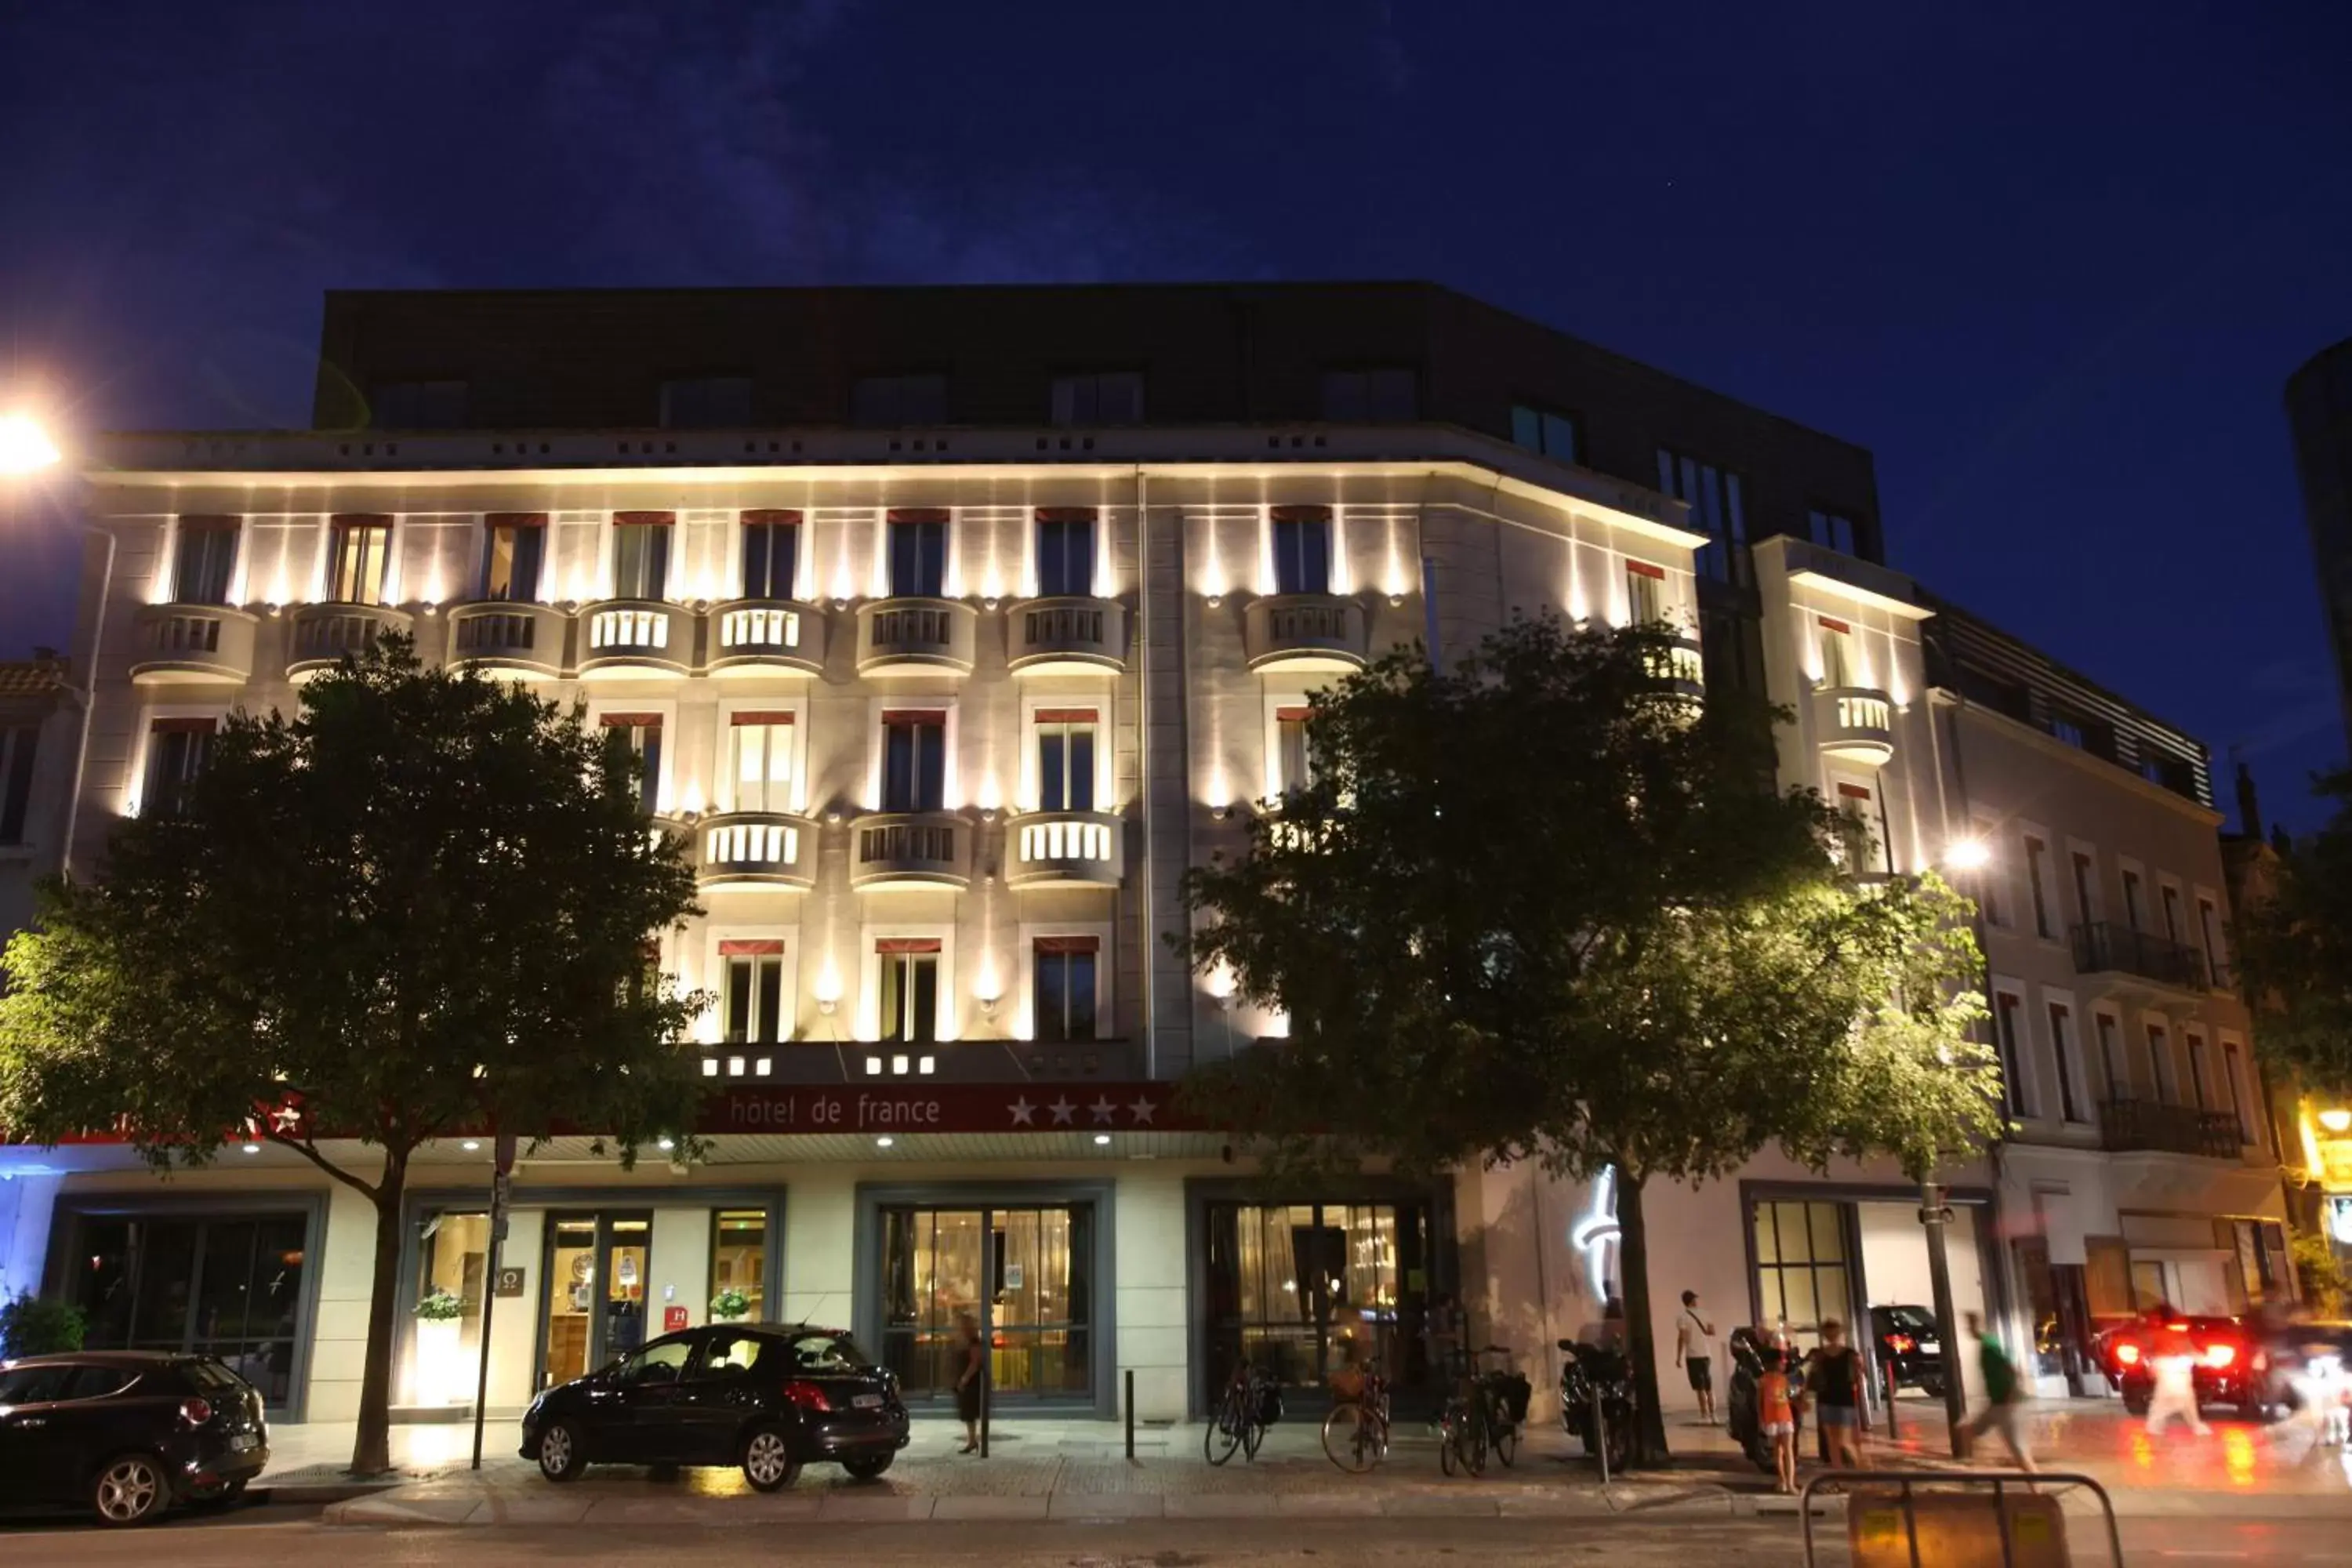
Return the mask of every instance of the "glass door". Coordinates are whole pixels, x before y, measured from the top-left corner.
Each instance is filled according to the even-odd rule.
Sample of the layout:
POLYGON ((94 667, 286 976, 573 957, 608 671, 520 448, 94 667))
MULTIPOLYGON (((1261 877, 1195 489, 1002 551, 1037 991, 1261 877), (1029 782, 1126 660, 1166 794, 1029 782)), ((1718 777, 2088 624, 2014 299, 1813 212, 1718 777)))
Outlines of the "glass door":
POLYGON ((636 1349, 646 1339, 646 1296, 649 1258, 650 1215, 549 1215, 543 1272, 544 1314, 540 1385, 543 1388, 572 1380, 636 1349))
POLYGON ((882 1215, 882 1361, 897 1373, 908 1401, 952 1404, 956 1366, 953 1346, 958 1321, 968 1314, 989 1342, 992 1400, 1086 1399, 1091 1393, 1091 1272, 1093 1244, 1091 1205, 1013 1209, 885 1209, 882 1215))

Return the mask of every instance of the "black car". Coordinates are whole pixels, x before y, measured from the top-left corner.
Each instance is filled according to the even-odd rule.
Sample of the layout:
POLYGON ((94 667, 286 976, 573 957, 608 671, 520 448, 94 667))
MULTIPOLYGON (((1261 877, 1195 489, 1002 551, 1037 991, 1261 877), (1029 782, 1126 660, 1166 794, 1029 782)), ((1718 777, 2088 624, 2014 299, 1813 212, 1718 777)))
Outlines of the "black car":
POLYGON ((893 1374, 868 1359, 843 1331, 803 1325, 733 1324, 698 1329, 658 1338, 600 1371, 542 1393, 524 1414, 520 1451, 553 1482, 574 1480, 590 1462, 695 1467, 740 1466, 751 1486, 764 1492, 792 1484, 806 1462, 836 1462, 860 1480, 881 1476, 908 1440, 908 1418, 893 1374))
MULTIPOLYGON (((1931 1396, 1941 1397, 1947 1384, 1947 1364, 1940 1333, 1932 1309, 1917 1305, 1886 1305, 1869 1308, 1873 1351, 1880 1377, 1885 1381, 1891 1373, 1895 1387, 1918 1390, 1931 1396)), ((1893 1389, 1886 1389, 1886 1396, 1893 1397, 1893 1389)))
POLYGON ((216 1359, 174 1353, 111 1352, 43 1355, 0 1363, 0 1506, 88 1508, 106 1525, 136 1525, 159 1516, 175 1501, 215 1503, 234 1500, 268 1463, 269 1452, 261 1394, 216 1359))

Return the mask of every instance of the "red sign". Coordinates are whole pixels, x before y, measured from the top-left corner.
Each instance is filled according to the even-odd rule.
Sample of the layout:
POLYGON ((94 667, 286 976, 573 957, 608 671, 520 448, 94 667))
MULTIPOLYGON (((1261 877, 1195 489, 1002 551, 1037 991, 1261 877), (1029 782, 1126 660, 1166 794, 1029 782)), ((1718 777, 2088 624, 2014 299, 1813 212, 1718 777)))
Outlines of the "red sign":
POLYGON ((706 1133, 1128 1132, 1197 1129, 1199 1125, 1178 1116, 1172 1104, 1174 1085, 1163 1083, 1085 1083, 955 1084, 894 1081, 855 1087, 733 1086, 707 1097, 698 1131, 706 1133))
POLYGON ((688 1309, 682 1305, 668 1305, 664 1308, 663 1321, 663 1330, 665 1333, 679 1331, 688 1328, 688 1309))

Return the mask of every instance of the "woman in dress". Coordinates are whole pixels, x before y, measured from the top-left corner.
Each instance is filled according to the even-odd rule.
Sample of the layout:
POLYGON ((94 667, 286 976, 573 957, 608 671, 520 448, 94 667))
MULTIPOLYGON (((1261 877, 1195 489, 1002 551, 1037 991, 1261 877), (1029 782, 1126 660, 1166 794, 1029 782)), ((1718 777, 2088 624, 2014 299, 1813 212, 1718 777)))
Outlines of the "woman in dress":
POLYGON ((958 1312, 952 1348, 958 1415, 966 1426, 967 1441, 958 1452, 967 1454, 978 1451, 982 1384, 986 1375, 985 1350, 976 1316, 969 1311, 958 1312))

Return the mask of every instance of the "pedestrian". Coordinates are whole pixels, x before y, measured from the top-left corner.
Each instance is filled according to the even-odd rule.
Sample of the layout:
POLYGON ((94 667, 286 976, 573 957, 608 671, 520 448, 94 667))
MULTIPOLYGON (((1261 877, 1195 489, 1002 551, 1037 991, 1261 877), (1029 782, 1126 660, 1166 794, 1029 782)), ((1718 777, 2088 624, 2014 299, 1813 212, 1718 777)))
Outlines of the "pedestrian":
POLYGON ((980 1447, 979 1424, 982 1414, 982 1393, 987 1374, 986 1351, 976 1317, 969 1310, 957 1313, 955 1336, 952 1342, 958 1415, 966 1426, 966 1442, 959 1451, 962 1454, 976 1453, 980 1447))
POLYGON ((1826 1445, 1825 1459, 1833 1467, 1866 1468, 1860 1439, 1868 1424, 1864 1407, 1864 1381, 1860 1353, 1844 1342, 1843 1323, 1831 1318, 1821 1323, 1822 1346, 1814 1353, 1806 1378, 1806 1391, 1818 1411, 1817 1418, 1826 1445))
POLYGON ((1962 1424, 1959 1432, 1964 1455, 1972 1454, 1976 1441, 1988 1429, 1999 1430, 2019 1469, 2032 1474, 2035 1468, 2027 1441, 2025 1401, 2021 1379, 1996 1335, 1988 1330, 1980 1314, 1972 1310, 1965 1314, 1966 1330, 1978 1340, 1979 1373, 1989 1403, 1973 1417, 1962 1424))
POLYGON ((1776 1491, 1782 1494, 1794 1493, 1796 1470, 1795 1415, 1786 1373, 1786 1355, 1778 1346, 1767 1346, 1761 1353, 1762 1372, 1758 1381, 1757 1404, 1759 1434, 1772 1446, 1776 1478, 1776 1491))
POLYGON ((1682 1294, 1683 1311, 1676 1327, 1676 1364, 1686 1370, 1690 1387, 1696 1395, 1702 1422, 1713 1426, 1716 1421, 1711 1370, 1711 1338, 1715 1331, 1697 1311, 1698 1296, 1695 1290, 1685 1289, 1682 1294))
POLYGON ((2159 1435, 2176 1416, 2184 1422, 2194 1436, 2206 1436, 2210 1430, 2201 1418, 2193 1381, 2198 1352, 2185 1322, 2179 1320, 2168 1304, 2159 1302, 2147 1312, 2145 1353, 2153 1369, 2152 1390, 2146 1428, 2150 1436, 2159 1435))

